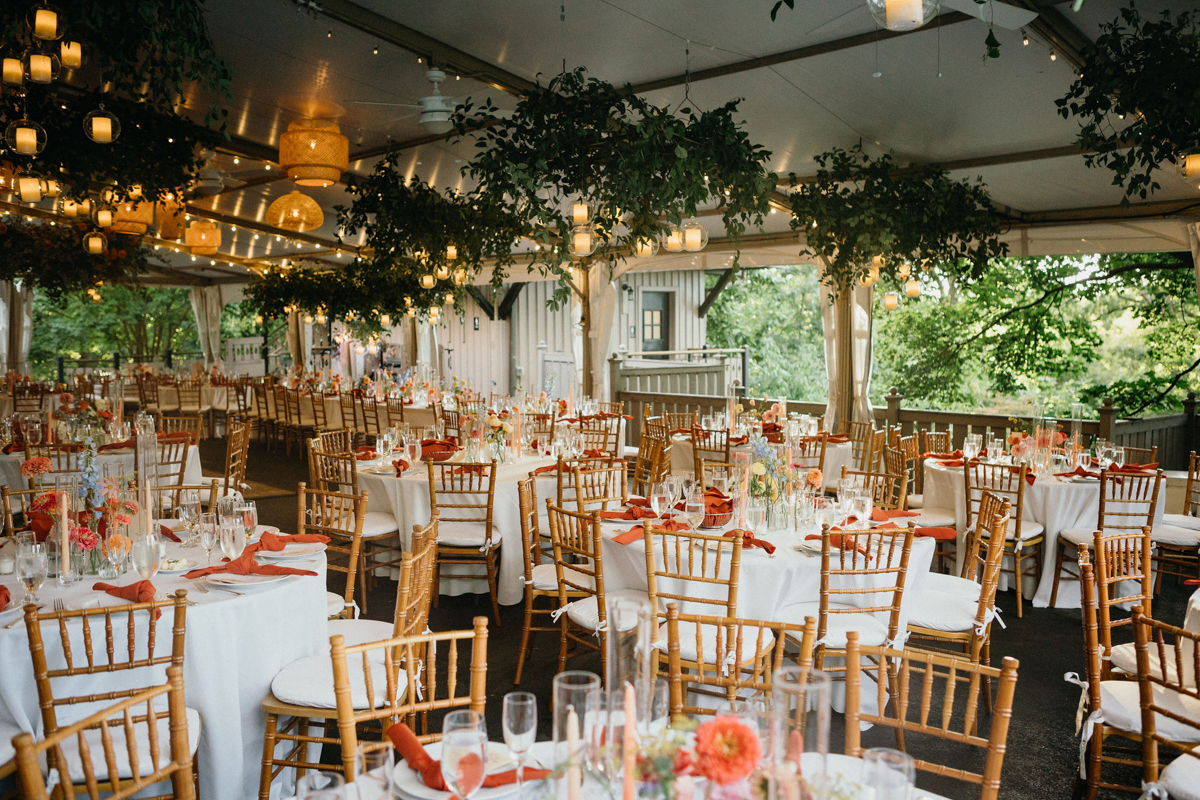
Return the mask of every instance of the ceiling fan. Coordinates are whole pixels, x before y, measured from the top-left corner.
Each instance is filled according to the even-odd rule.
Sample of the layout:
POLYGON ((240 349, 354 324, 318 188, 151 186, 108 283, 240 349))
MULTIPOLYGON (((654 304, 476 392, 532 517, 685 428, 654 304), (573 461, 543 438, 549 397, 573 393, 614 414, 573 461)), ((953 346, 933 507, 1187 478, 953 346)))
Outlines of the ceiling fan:
POLYGON ((215 151, 206 150, 201 153, 205 158, 205 165, 197 173, 197 177, 190 187, 189 191, 196 196, 206 197, 222 193, 227 190, 236 189, 246 184, 247 180, 262 175, 261 171, 254 170, 231 173, 214 166, 215 151))
POLYGON ((977 18, 1001 28, 1013 30, 1022 28, 1038 16, 1038 12, 994 0, 938 0, 941 6, 977 18))
POLYGON ((457 104, 455 98, 441 94, 438 85, 446 79, 445 71, 435 68, 430 68, 425 75, 433 87, 431 95, 418 98, 416 104, 369 101, 348 101, 353 104, 372 105, 419 109, 419 112, 414 112, 395 118, 392 122, 407 118, 419 113, 419 124, 431 133, 440 134, 451 131, 450 116, 457 104))

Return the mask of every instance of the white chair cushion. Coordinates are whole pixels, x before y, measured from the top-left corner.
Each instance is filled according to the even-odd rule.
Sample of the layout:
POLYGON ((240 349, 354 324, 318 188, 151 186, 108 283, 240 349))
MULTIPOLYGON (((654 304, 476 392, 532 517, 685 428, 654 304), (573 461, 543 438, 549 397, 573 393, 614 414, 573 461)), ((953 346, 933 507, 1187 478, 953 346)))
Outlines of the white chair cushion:
MULTIPOLYGON (((774 645, 775 637, 773 630, 747 626, 742 629, 742 638, 738 655, 738 664, 744 665, 752 661, 759 646, 760 629, 763 631, 761 647, 763 655, 767 654, 774 645)), ((678 627, 681 660, 695 662, 699 660, 696 644, 696 623, 689 621, 680 621, 678 627)), ((716 660, 717 636, 717 627, 704 624, 701 628, 701 645, 704 651, 703 660, 705 664, 714 664, 716 660)), ((655 646, 665 650, 668 643, 668 626, 664 622, 659 628, 659 640, 655 646)), ((724 629, 721 643, 726 647, 730 646, 725 639, 729 629, 724 629)))
POLYGON ((920 515, 916 517, 899 517, 894 520, 897 525, 904 526, 911 521, 918 527, 956 527, 956 519, 952 509, 933 507, 923 508, 919 509, 920 515))
MULTIPOLYGON (((1163 769, 1159 777, 1159 783, 1169 794, 1175 800, 1200 800, 1200 758, 1182 753, 1163 769)), ((1160 757, 1166 754, 1165 750, 1160 748, 1160 757)))
POLYGON ((1083 545, 1091 548, 1094 544, 1094 529, 1090 528, 1071 528, 1059 531, 1059 538, 1077 547, 1083 545))
MULTIPOLYGON (((532 569, 533 585, 535 589, 545 591, 558 591, 558 585, 557 572, 554 564, 539 564, 532 569)), ((591 576, 567 567, 564 571, 569 574, 572 582, 592 588, 594 587, 594 581, 591 576)))
MULTIPOLYGON (((1110 663, 1114 671, 1135 675, 1137 671, 1135 644, 1131 642, 1113 645, 1110 656, 1110 663)), ((1178 673, 1176 667, 1174 645, 1166 645, 1167 675, 1169 680, 1177 680, 1178 673)), ((1157 646, 1152 645, 1148 650, 1151 671, 1152 675, 1161 675, 1162 671, 1157 646)), ((1184 674, 1189 683, 1194 683, 1192 663, 1188 652, 1185 648, 1183 661, 1184 667, 1184 674)))
MULTIPOLYGON (((854 612, 828 613, 827 618, 826 632, 822 643, 829 649, 844 649, 847 641, 846 633, 850 631, 859 631, 859 645, 878 646, 883 645, 887 640, 887 625, 870 612, 854 612)), ((809 601, 786 606, 777 613, 777 620, 802 626, 806 617, 811 616, 819 620, 820 610, 819 602, 809 601)), ((831 610, 852 607, 832 602, 828 605, 831 610)))
MULTIPOLYGON (((1101 707, 1107 724, 1132 732, 1141 732, 1141 710, 1139 700, 1139 682, 1131 680, 1112 680, 1100 682, 1101 707)), ((1155 703, 1187 719, 1200 719, 1200 701, 1156 685, 1152 687, 1155 703)), ((1177 742, 1200 742, 1200 730, 1159 714, 1156 718, 1155 724, 1157 733, 1177 742)))
MULTIPOLYGON (((119 778, 133 778, 125 737, 125 730, 122 725, 110 724, 109 729, 119 778)), ((88 747, 94 775, 102 781, 109 777, 100 729, 85 731, 84 737, 88 747)), ((134 725, 134 732, 138 742, 137 755, 140 777, 148 775, 154 771, 151 760, 149 736, 146 723, 142 722, 134 725)), ((73 782, 79 783, 85 781, 77 736, 71 736, 62 742, 62 749, 73 782)), ((156 723, 158 739, 160 766, 170 761, 170 724, 168 712, 163 707, 156 723)), ((200 715, 194 710, 188 707, 185 711, 189 752, 195 755, 201 730, 200 715)), ((137 713, 145 713, 144 704, 137 713)))
POLYGON ((908 495, 907 500, 908 510, 917 510, 923 508, 923 494, 917 493, 919 494, 912 494, 908 495))
POLYGON ((328 637, 339 635, 343 636, 345 646, 351 646, 386 640, 392 638, 394 627, 392 622, 360 618, 358 619, 340 619, 330 620, 327 624, 327 631, 328 637))
POLYGON ((1200 517, 1183 514, 1164 514, 1162 522, 1166 524, 1177 527, 1200 531, 1200 517))
POLYGON ((967 631, 974 627, 976 614, 978 610, 978 599, 972 601, 954 595, 921 589, 905 593, 904 602, 908 615, 908 625, 948 632, 960 632, 967 631))
MULTIPOLYGON (((327 616, 332 616, 341 613, 345 606, 345 601, 343 595, 338 594, 331 592, 327 592, 327 616)), ((359 615, 359 608, 356 601, 352 601, 351 606, 354 618, 359 615)))
MULTIPOLYGON (((1041 535, 1044 531, 1044 526, 1040 523, 1024 518, 1021 522, 1021 536, 1022 540, 1027 540, 1041 535)), ((1015 538, 1016 526, 1017 520, 1014 518, 1010 518, 1006 540, 1011 541, 1015 538)))
POLYGON ((1163 523, 1152 527, 1151 534, 1152 542, 1159 544, 1164 544, 1180 546, 1200 546, 1200 531, 1163 523))
POLYGON ((362 533, 363 538, 374 538, 398 533, 398 524, 396 519, 392 514, 385 512, 369 511, 364 514, 362 533))
MULTIPOLYGON (((438 544, 454 547, 483 547, 486 539, 486 533, 484 520, 477 522, 446 522, 438 524, 438 544)), ((500 543, 500 533, 493 523, 492 547, 498 547, 500 543)))
POLYGON ((920 589, 947 594, 973 603, 978 601, 981 588, 980 584, 968 579, 940 573, 930 572, 921 577, 920 589))
MULTIPOLYGON (((599 626, 598 604, 596 596, 590 596, 567 604, 566 613, 569 619, 577 625, 589 631, 596 631, 599 626)), ((642 600, 648 602, 648 595, 644 591, 632 589, 624 589, 610 592, 606 592, 606 598, 611 599, 622 597, 642 600)))
MULTIPOLYGON (((293 662, 279 672, 272 681, 271 692, 280 701, 296 705, 330 709, 336 708, 331 657, 327 653, 321 653, 293 662)), ((361 660, 350 664, 352 706, 357 710, 380 706, 386 702, 386 671, 382 663, 371 661, 371 673, 374 696, 369 707, 361 660)), ((402 693, 407 684, 406 673, 401 670, 397 674, 398 692, 402 693)))

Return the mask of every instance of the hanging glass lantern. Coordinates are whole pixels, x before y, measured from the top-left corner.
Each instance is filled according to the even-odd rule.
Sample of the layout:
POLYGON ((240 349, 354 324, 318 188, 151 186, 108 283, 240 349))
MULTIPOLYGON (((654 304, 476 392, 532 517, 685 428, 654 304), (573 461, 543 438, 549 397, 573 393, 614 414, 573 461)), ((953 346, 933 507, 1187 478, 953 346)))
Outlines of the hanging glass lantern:
POLYGON ((571 229, 569 244, 569 252, 572 257, 583 258, 590 256, 596 251, 598 244, 598 238, 594 230, 586 225, 577 225, 571 229))
POLYGON ((59 212, 62 216, 73 219, 77 217, 79 213, 78 202, 72 198, 63 197, 59 203, 59 212))
POLYGON ((324 308, 323 307, 317 310, 316 319, 317 324, 325 325, 326 319, 324 308))
POLYGON ((314 318, 312 314, 305 314, 303 320, 305 325, 312 325, 314 321, 314 318))
POLYGON ((108 206, 96 205, 93 215, 93 221, 99 228, 109 228, 113 223, 115 215, 114 209, 108 206))
POLYGON ((341 133, 337 124, 328 120, 316 120, 304 119, 291 122, 286 133, 280 136, 279 160, 281 168, 287 171, 288 178, 298 185, 324 187, 334 184, 349 167, 348 138, 341 133))
POLYGON ((467 277, 466 270, 462 268, 457 268, 453 274, 453 280, 456 286, 461 286, 466 283, 467 277))
POLYGON ((906 282, 906 293, 908 297, 913 298, 919 297, 921 293, 919 282, 915 279, 911 279, 906 282))
POLYGON ((590 211, 587 203, 582 201, 572 204, 572 226, 586 225, 590 219, 590 211))
POLYGON ((447 293, 445 296, 445 305, 451 305, 455 302, 455 297, 453 293, 447 293))
POLYGON ((47 41, 59 40, 63 35, 66 27, 66 17, 58 8, 45 4, 36 4, 27 12, 26 21, 31 33, 35 38, 47 41))
POLYGON ((193 220, 185 232, 185 243, 194 255, 211 255, 216 253, 221 243, 221 230, 217 224, 206 220, 193 220))
POLYGON ((1185 180, 1195 180, 1200 179, 1200 148, 1195 148, 1183 151, 1176 157, 1176 165, 1179 173, 1185 180))
POLYGON ((158 238, 169 240, 179 240, 185 235, 184 204, 176 193, 168 193, 163 200, 155 205, 155 219, 158 238))
POLYGON ((409 307, 406 312, 406 315, 411 318, 416 316, 416 309, 412 307, 409 307))
POLYGON ((684 248, 682 231, 677 227, 672 225, 669 226, 667 235, 663 244, 664 249, 669 252, 682 252, 684 248))
POLYGON ((900 278, 907 278, 911 273, 911 265, 907 263, 902 263, 897 269, 897 273, 900 278))
POLYGON ((452 244, 447 246, 446 252, 446 256, 447 260, 452 261, 456 260, 458 254, 456 245, 452 244))
POLYGON ((110 227, 113 232, 134 235, 143 235, 154 222, 154 204, 148 201, 128 201, 117 204, 110 227))
POLYGON ((93 205, 90 199, 86 197, 77 202, 77 215, 80 217, 86 218, 91 217, 93 205))
POLYGON ((421 276, 420 281, 420 285, 425 289, 431 289, 435 284, 435 277, 431 274, 426 274, 421 276))
POLYGON ((5 131, 5 142, 10 149, 21 155, 36 155, 41 153, 45 147, 47 141, 45 129, 37 123, 27 119, 21 119, 10 122, 5 131))
POLYGON ((272 202, 267 210, 266 221, 275 227, 294 232, 302 232, 319 228, 324 222, 323 211, 314 199, 294 190, 272 202))
POLYGON ((656 239, 639 239, 634 242, 633 248, 634 254, 638 257, 649 257, 654 255, 658 252, 659 244, 656 239))
POLYGON ((887 310, 896 310, 898 306, 898 295, 893 292, 889 292, 884 297, 884 308, 887 310))
POLYGON ((4 84, 21 86, 24 82, 25 68, 21 59, 12 57, 5 57, 2 62, 2 79, 4 84))
POLYGON ((93 231, 86 234, 83 238, 83 244, 86 252, 94 255, 103 253, 106 247, 107 243, 106 237, 99 231, 93 231))
POLYGON ((61 192, 61 185, 56 179, 42 179, 42 192, 44 197, 52 199, 57 198, 61 192))
POLYGON ((76 69, 81 67, 83 62, 82 48, 81 43, 74 41, 64 41, 60 45, 60 61, 62 67, 70 69, 76 69))
POLYGON ((391 318, 389 314, 384 313, 380 315, 380 324, 386 328, 391 327, 391 318))
POLYGON ((25 76, 32 82, 42 84, 52 83, 57 77, 61 66, 57 55, 50 53, 42 53, 31 51, 24 58, 25 76))
POLYGON ((437 267, 435 273, 437 280, 447 280, 450 276, 450 270, 448 266, 442 265, 437 267))
POLYGON ((29 203, 38 203, 42 198, 42 182, 40 178, 24 176, 16 179, 18 197, 22 202, 29 203))
POLYGON ((703 249, 707 245, 709 238, 709 234, 707 228, 693 217, 679 227, 683 237, 683 246, 685 251, 692 252, 697 252, 703 249))
POLYGON ((85 135, 93 142, 104 144, 109 144, 115 141, 119 136, 122 128, 116 116, 102 107, 85 115, 84 124, 85 135))
POLYGON ((867 5, 873 18, 877 24, 891 31, 904 31, 916 29, 924 25, 938 13, 938 0, 867 0, 867 5))

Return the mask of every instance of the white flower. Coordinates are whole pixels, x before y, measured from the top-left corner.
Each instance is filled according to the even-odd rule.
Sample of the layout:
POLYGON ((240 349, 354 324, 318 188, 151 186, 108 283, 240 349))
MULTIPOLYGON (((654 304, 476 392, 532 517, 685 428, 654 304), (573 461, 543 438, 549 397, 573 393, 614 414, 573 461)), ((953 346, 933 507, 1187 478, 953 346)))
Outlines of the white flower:
POLYGON ((766 473, 767 469, 765 464, 761 462, 754 462, 751 467, 751 471, 754 475, 758 476, 762 476, 766 473))
POLYGON ((501 426, 501 422, 498 417, 494 416, 490 416, 487 421, 490 427, 494 428, 498 428, 501 426))
POLYGON ((502 424, 502 429, 504 433, 508 434, 513 432, 513 427, 510 423, 506 422, 502 424))

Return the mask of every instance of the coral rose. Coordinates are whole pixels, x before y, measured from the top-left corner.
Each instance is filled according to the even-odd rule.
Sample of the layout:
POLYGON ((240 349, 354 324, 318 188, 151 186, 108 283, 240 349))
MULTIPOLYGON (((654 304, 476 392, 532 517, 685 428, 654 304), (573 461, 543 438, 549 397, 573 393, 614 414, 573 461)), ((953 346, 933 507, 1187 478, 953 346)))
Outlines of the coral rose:
POLYGON ((698 774, 722 786, 728 785, 746 778, 756 769, 761 759, 761 748, 756 732, 737 718, 729 716, 718 716, 711 721, 704 723, 697 729, 694 749, 697 761, 696 770, 698 774))

